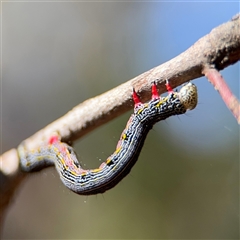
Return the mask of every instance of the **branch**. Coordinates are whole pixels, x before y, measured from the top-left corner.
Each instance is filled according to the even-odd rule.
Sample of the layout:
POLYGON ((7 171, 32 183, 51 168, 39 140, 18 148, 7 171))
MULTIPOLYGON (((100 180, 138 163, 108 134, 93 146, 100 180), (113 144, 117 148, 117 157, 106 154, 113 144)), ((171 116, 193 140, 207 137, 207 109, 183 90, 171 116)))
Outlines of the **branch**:
MULTIPOLYGON (((113 119, 131 109, 133 105, 132 100, 132 87, 134 87, 137 93, 141 95, 141 99, 145 101, 150 98, 150 87, 153 80, 155 80, 160 93, 165 92, 165 80, 168 79, 173 88, 191 80, 198 78, 206 74, 206 68, 212 68, 221 70, 237 62, 240 58, 240 34, 239 27, 240 23, 239 14, 230 21, 215 28, 207 35, 200 39, 192 46, 184 52, 173 59, 142 74, 115 88, 103 94, 85 101, 74 108, 61 118, 50 124, 30 137, 26 141, 26 148, 31 149, 36 148, 54 132, 58 132, 61 136, 63 141, 68 142, 72 142, 105 123, 113 119)), ((4 154, 0 158, 1 183, 0 208, 2 213, 10 201, 16 188, 24 176, 18 168, 18 158, 16 150, 12 149, 4 154), (8 164, 12 161, 12 165, 8 164)))

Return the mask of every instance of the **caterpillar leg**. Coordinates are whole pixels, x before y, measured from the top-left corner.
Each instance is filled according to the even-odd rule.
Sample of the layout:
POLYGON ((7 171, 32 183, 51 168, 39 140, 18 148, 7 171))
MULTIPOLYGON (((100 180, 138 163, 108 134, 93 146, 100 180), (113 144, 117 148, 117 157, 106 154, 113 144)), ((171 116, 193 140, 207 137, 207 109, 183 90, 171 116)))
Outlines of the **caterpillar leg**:
POLYGON ((173 91, 172 87, 170 85, 168 79, 166 79, 166 84, 165 85, 167 89, 168 93, 172 93, 173 91))
MULTIPOLYGON (((152 84, 152 89, 151 87, 152 95, 152 99, 159 99, 161 98, 158 92, 156 83, 155 80, 152 84)), ((142 103, 134 88, 133 87, 133 92, 132 96, 134 103, 134 107, 139 107, 137 106, 142 105, 142 103)), ((172 93, 173 91, 172 87, 170 85, 168 80, 166 80, 166 85, 165 83, 168 93, 172 93)))

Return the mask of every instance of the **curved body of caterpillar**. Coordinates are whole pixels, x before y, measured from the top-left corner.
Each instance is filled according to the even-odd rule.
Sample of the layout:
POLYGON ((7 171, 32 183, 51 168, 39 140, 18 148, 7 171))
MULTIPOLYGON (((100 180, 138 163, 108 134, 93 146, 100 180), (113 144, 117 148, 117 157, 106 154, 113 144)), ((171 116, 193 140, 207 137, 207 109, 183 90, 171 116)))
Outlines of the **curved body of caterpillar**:
POLYGON ((47 145, 42 145, 38 150, 27 152, 24 147, 24 143, 18 147, 21 169, 26 172, 37 171, 54 164, 64 185, 77 194, 88 195, 102 193, 113 187, 123 179, 130 171, 137 160, 147 135, 154 124, 171 116, 183 114, 188 110, 194 109, 197 104, 197 89, 195 85, 191 83, 186 84, 179 92, 173 92, 167 81, 166 87, 169 93, 167 97, 159 98, 155 82, 152 87, 152 100, 146 103, 142 103, 133 89, 133 99, 135 103, 134 111, 127 123, 126 127, 123 131, 114 153, 104 162, 97 169, 85 170, 81 167, 74 152, 73 148, 65 143, 61 142, 58 136, 51 137, 47 145))

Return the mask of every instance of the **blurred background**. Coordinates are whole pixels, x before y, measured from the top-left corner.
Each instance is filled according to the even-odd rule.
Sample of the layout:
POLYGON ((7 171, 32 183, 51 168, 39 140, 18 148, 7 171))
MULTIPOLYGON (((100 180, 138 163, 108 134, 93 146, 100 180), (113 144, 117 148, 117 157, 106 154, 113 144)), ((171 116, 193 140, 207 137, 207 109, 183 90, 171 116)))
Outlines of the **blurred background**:
MULTIPOLYGON (((139 159, 129 175, 113 189, 101 195, 85 197, 74 194, 63 186, 54 168, 47 169, 35 174, 30 174, 18 190, 14 200, 8 211, 3 228, 3 238, 34 239, 105 239, 109 238, 134 239, 177 239, 230 239, 239 239, 239 125, 207 79, 203 78, 192 81, 199 87, 199 103, 196 109, 182 116, 174 117, 158 123, 149 134, 139 159)), ((59 2, 55 1, 19 2, 3 1, 2 6, 2 83, 1 87, 2 105, 2 152, 18 146, 21 141, 66 113, 79 103, 104 92, 146 71, 171 59, 183 52, 203 36, 219 25, 230 20, 239 10, 239 2, 153 2, 149 3, 125 2, 59 2)), ((78 141, 75 145, 80 161, 85 168, 96 168, 112 153, 131 113, 131 111, 103 126, 78 141)), ((239 98, 239 62, 221 72, 235 95, 239 98)))

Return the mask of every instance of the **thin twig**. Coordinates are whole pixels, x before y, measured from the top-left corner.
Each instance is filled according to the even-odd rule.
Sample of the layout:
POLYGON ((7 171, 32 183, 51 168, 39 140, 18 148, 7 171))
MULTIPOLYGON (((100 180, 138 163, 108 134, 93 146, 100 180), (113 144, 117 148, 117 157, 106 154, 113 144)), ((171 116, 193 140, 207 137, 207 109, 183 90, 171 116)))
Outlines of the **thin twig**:
POLYGON ((240 123, 240 104, 237 98, 233 94, 224 80, 220 73, 215 69, 206 68, 204 71, 205 75, 208 79, 213 85, 216 90, 218 91, 221 96, 223 100, 238 122, 239 125, 240 123))

